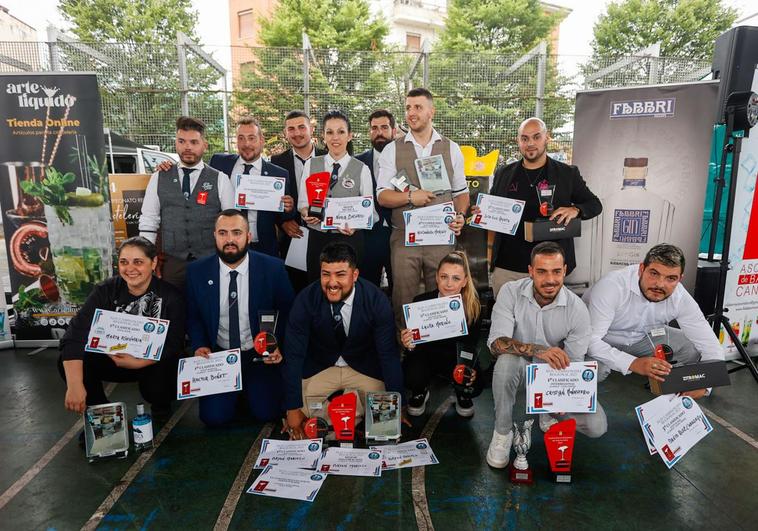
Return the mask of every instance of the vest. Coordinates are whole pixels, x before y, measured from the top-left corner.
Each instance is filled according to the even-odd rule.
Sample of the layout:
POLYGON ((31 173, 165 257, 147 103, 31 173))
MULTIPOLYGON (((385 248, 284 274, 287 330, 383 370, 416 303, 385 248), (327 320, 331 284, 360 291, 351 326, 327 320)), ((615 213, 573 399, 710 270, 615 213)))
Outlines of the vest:
MULTIPOLYGON (((341 172, 336 184, 328 192, 326 197, 342 198, 353 197, 361 197, 361 177, 364 164, 356 158, 351 157, 346 168, 341 172), (353 184, 351 188, 345 187, 344 184, 346 180, 352 180, 353 184)), ((322 172, 326 171, 325 166, 325 156, 312 157, 310 164, 310 170, 311 174, 322 172)), ((322 231, 320 224, 317 226, 310 225, 309 227, 322 231)))
MULTIPOLYGON (((395 141, 396 152, 395 159, 397 173, 400 174, 404 171, 407 176, 408 181, 416 187, 421 188, 415 164, 417 158, 413 142, 407 142, 402 138, 395 141)), ((453 173, 453 166, 450 154, 450 139, 443 137, 440 141, 435 141, 432 147, 431 156, 440 155, 442 156, 449 179, 452 179, 453 173)), ((402 212, 417 207, 411 207, 405 205, 392 209, 392 228, 405 231, 405 223, 402 212)), ((448 190, 437 196, 426 206, 430 206, 451 201, 452 199, 452 192, 448 190)))
POLYGON ((157 192, 161 209, 160 235, 163 249, 166 254, 184 259, 191 255, 197 258, 215 253, 215 241, 213 233, 216 215, 222 210, 217 186, 219 172, 206 164, 202 170, 188 200, 185 200, 181 188, 182 178, 179 174, 178 166, 174 166, 167 172, 159 172, 157 192), (198 194, 203 191, 208 192, 204 206, 197 202, 198 194))

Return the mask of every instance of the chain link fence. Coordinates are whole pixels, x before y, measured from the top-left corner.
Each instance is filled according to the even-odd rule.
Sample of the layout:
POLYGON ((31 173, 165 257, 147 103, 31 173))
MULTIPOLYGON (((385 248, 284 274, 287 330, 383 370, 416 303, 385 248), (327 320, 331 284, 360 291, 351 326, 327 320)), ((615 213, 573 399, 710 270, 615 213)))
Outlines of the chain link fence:
POLYGON ((570 161, 575 94, 577 90, 694 81, 708 77, 710 62, 650 55, 599 60, 548 54, 542 45, 521 56, 480 53, 407 52, 401 51, 357 51, 235 47, 205 47, 199 52, 186 44, 158 45, 119 43, 80 43, 64 37, 47 43, 0 42, 0 72, 33 71, 91 71, 97 73, 101 91, 105 126, 137 143, 158 146, 162 150, 173 151, 174 121, 184 111, 207 122, 210 152, 223 151, 227 145, 233 150, 234 119, 248 112, 260 120, 267 137, 267 151, 270 155, 286 147, 281 133, 285 114, 292 109, 306 109, 316 122, 330 109, 339 108, 348 114, 353 125, 355 152, 369 148, 367 116, 376 108, 388 108, 402 123, 404 95, 410 87, 425 86, 435 94, 436 114, 434 120, 438 130, 459 143, 475 146, 481 155, 498 148, 504 160, 518 155, 515 139, 518 125, 528 116, 541 115, 553 133, 554 140, 549 149, 560 158, 570 161), (213 60, 233 64, 228 87, 213 60))

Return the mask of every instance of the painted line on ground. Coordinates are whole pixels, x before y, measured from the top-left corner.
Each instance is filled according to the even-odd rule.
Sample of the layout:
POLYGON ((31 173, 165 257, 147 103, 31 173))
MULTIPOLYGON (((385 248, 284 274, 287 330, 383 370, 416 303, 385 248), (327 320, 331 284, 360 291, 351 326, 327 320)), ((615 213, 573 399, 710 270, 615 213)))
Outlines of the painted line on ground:
POLYGON ((722 426, 756 449, 758 449, 758 441, 757 441, 749 435, 743 432, 733 425, 721 417, 711 411, 700 405, 700 409, 711 419, 715 421, 722 426))
POLYGON ((178 422, 190 407, 194 399, 190 399, 184 401, 180 407, 163 427, 154 440, 154 446, 141 454, 94 513, 82 527, 82 531, 86 530, 88 531, 96 529, 100 522, 105 517, 129 486, 178 422))
MULTIPOLYGON (((412 496, 417 525, 419 531, 433 531, 434 528, 429 510, 425 487, 425 473, 426 467, 414 467, 412 471, 412 496)), ((432 436, 444 414, 456 400, 454 395, 450 395, 444 400, 430 418, 421 433, 420 438, 424 438, 431 439, 432 436)))
MULTIPOLYGON (((83 428, 83 418, 80 416, 76 423, 28 470, 0 496, 0 510, 6 506, 10 501, 34 479, 52 460, 73 438, 77 437, 83 428)), ((104 390, 107 396, 113 391, 117 384, 115 383, 109 383, 104 390)))
POLYGON ((270 436, 274 427, 274 423, 267 423, 261 430, 259 434, 253 443, 232 485, 220 512, 214 527, 214 531, 226 531, 230 524, 242 493, 259 454, 262 443, 262 441, 270 436))

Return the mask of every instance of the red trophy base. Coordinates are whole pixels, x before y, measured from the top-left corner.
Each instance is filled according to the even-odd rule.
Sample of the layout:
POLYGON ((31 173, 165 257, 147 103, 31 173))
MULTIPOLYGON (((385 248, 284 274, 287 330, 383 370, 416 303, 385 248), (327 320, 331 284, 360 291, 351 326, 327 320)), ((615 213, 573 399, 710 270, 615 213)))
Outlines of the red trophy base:
POLYGON ((510 482, 518 484, 533 484, 533 473, 531 467, 527 467, 527 469, 523 470, 517 469, 512 463, 510 466, 510 482))

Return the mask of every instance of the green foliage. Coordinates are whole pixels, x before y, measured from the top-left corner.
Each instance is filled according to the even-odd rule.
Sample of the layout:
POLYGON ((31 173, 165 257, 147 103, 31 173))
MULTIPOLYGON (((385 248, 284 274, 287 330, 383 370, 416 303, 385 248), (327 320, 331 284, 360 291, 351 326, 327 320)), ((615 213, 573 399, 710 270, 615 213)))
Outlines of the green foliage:
POLYGON ((51 166, 46 168, 45 177, 41 182, 32 181, 30 180, 20 181, 21 189, 27 194, 38 198, 46 205, 53 207, 58 217, 64 225, 73 223, 67 203, 67 194, 65 186, 73 183, 76 177, 72 172, 61 173, 51 166))
POLYGON ((21 284, 18 288, 18 300, 12 305, 17 312, 21 312, 35 310, 42 308, 47 304, 47 300, 40 288, 35 288, 27 289, 26 285, 21 284))

